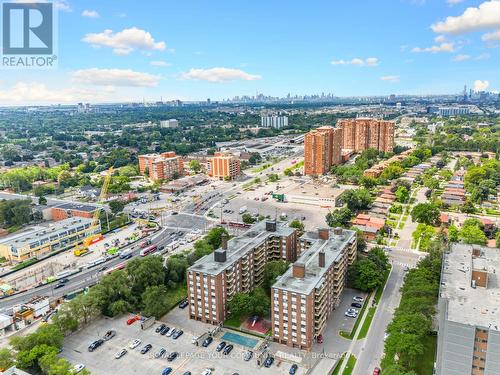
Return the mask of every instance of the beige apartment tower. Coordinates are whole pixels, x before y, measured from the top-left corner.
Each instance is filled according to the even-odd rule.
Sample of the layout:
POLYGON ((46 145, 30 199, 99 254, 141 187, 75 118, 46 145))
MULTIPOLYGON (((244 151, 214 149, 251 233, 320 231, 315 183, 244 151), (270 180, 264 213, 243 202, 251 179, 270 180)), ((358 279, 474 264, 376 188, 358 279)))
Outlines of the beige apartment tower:
POLYGON ((337 121, 337 126, 341 128, 343 136, 342 141, 342 148, 359 152, 371 148, 386 152, 392 152, 394 147, 394 133, 395 127, 394 122, 370 118, 358 118, 356 119, 345 119, 337 121))

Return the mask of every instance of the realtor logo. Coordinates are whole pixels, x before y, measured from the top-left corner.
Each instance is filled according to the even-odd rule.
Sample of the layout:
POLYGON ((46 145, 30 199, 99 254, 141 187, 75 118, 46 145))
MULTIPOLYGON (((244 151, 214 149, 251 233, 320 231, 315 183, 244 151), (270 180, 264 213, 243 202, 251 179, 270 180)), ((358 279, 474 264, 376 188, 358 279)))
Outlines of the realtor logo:
POLYGON ((11 3, 7 2, 2 4, 2 23, 1 27, 2 35, 2 67, 40 68, 53 67, 54 63, 57 58, 54 54, 55 47, 54 43, 55 27, 53 7, 53 3, 11 3))

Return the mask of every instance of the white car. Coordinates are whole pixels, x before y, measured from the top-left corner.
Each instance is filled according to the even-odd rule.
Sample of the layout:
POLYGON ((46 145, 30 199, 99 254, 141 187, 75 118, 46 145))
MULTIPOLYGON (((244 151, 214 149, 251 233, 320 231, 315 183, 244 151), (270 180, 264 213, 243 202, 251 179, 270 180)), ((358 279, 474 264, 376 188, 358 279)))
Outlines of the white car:
POLYGON ((355 314, 358 314, 359 312, 359 311, 353 308, 349 308, 347 311, 347 312, 355 314))
POLYGON ((356 318, 357 316, 358 315, 352 312, 346 311, 345 314, 346 317, 356 318))
POLYGON ((78 364, 76 365, 75 365, 72 371, 73 374, 76 374, 82 371, 85 367, 85 365, 83 364, 78 364))
POLYGON ((364 302, 364 298, 358 296, 354 296, 356 297, 353 297, 353 300, 357 302, 362 303, 364 302))
POLYGON ((141 344, 141 340, 137 339, 133 340, 135 341, 132 341, 130 345, 129 344, 130 349, 134 349, 140 345, 141 344))
POLYGON ((212 370, 208 368, 204 370, 201 375, 210 375, 212 374, 212 370))
POLYGON ((171 337, 175 332, 176 330, 173 326, 166 334, 167 337, 171 337))
POLYGON ((118 359, 124 356, 127 352, 127 350, 125 349, 123 349, 121 350, 115 354, 115 359, 118 359))

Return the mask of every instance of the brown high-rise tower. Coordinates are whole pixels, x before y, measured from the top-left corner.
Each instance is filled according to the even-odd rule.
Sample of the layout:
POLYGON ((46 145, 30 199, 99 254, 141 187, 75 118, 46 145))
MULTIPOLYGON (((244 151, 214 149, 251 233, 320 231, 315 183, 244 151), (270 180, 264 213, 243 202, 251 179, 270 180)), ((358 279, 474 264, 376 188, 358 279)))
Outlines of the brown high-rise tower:
POLYGON ((342 160, 341 154, 342 142, 342 129, 324 126, 311 131, 305 135, 304 144, 304 152, 305 160, 304 171, 306 175, 321 175, 329 172, 332 166, 340 164, 342 160))
POLYGON ((338 121, 337 126, 341 128, 343 135, 342 148, 357 151, 362 151, 371 148, 386 152, 392 152, 394 145, 394 122, 368 118, 358 118, 356 119, 347 119, 338 121))

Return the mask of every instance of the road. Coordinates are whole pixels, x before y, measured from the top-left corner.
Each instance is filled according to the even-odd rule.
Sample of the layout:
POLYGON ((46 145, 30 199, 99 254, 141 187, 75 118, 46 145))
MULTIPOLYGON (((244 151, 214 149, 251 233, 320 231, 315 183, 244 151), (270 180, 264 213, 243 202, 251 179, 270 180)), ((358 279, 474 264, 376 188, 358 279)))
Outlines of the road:
MULTIPOLYGON (((54 289, 55 284, 48 284, 37 288, 31 289, 23 293, 13 295, 13 296, 0 299, 0 312, 8 310, 15 306, 23 303, 35 296, 41 296, 46 295, 53 299, 61 297, 73 291, 95 284, 103 274, 102 269, 105 265, 108 269, 127 260, 116 257, 95 267, 81 271, 73 276, 68 277, 69 280, 64 287, 58 289, 54 289)), ((171 227, 161 229, 150 237, 152 243, 159 246, 168 244, 174 240, 167 234, 176 230, 171 227)), ((132 259, 138 256, 140 251, 139 242, 123 248, 125 249, 134 249, 132 259)))

